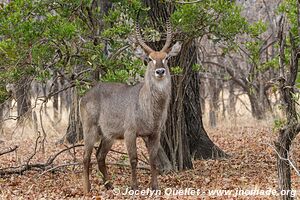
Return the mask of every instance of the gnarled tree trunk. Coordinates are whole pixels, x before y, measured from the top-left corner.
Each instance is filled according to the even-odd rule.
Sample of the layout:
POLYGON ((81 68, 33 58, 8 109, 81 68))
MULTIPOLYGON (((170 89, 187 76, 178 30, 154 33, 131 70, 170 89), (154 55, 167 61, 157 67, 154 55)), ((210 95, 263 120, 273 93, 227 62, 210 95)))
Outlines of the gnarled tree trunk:
MULTIPOLYGON (((279 89, 281 96, 282 101, 282 105, 284 112, 284 119, 285 123, 283 127, 280 128, 279 133, 278 139, 275 143, 277 154, 278 183, 280 191, 290 192, 285 195, 281 195, 281 200, 291 200, 295 198, 291 195, 291 162, 292 162, 289 155, 292 142, 299 133, 300 131, 300 127, 299 118, 296 107, 296 101, 294 97, 295 91, 295 85, 298 73, 300 55, 299 53, 299 49, 296 43, 296 39, 290 29, 289 32, 289 39, 291 43, 291 49, 290 53, 291 57, 288 64, 288 68, 284 63, 285 45, 282 45, 285 43, 286 37, 283 32, 284 30, 284 23, 281 23, 285 20, 280 20, 281 26, 279 34, 280 58, 282 62, 280 62, 280 67, 282 72, 287 69, 286 73, 281 73, 281 77, 278 78, 279 85, 279 89)), ((298 0, 297 6, 298 24, 298 36, 300 33, 300 1, 298 0)))
POLYGON ((70 143, 73 144, 83 139, 83 130, 82 125, 80 120, 79 105, 79 97, 76 90, 77 90, 76 88, 72 88, 71 90, 72 100, 69 117, 69 124, 67 130, 67 132, 65 136, 65 140, 70 143))

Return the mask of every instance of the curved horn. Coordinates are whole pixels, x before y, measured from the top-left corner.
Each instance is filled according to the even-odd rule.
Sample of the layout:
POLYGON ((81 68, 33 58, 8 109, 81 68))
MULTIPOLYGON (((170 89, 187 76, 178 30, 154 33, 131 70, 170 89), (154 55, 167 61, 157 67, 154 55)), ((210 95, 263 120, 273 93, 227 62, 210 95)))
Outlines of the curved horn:
POLYGON ((170 45, 172 40, 172 30, 171 25, 169 19, 166 20, 167 31, 167 35, 166 42, 164 46, 161 51, 164 52, 166 52, 170 45))
POLYGON ((144 41, 142 37, 140 32, 140 28, 138 20, 139 16, 139 11, 137 16, 136 23, 136 38, 138 43, 146 52, 147 53, 149 54, 154 51, 154 50, 147 45, 144 41))

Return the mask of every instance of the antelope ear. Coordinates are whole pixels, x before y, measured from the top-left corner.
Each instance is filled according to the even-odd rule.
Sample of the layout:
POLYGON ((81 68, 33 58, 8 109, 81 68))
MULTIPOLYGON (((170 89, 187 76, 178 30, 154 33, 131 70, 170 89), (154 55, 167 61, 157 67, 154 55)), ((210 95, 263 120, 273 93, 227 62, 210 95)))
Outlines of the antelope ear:
POLYGON ((148 58, 148 54, 139 46, 136 48, 135 48, 134 52, 135 56, 143 60, 149 59, 148 58))
POLYGON ((170 57, 178 55, 179 51, 180 52, 182 44, 180 42, 176 42, 169 51, 168 53, 168 57, 170 57))

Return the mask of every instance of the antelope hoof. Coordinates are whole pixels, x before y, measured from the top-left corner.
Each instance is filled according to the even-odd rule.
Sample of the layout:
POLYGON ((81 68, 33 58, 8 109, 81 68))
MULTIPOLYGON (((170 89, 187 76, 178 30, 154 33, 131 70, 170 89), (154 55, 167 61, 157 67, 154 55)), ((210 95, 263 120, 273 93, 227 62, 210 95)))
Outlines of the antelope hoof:
POLYGON ((111 190, 114 189, 114 188, 111 182, 108 181, 104 183, 104 185, 107 190, 111 190))

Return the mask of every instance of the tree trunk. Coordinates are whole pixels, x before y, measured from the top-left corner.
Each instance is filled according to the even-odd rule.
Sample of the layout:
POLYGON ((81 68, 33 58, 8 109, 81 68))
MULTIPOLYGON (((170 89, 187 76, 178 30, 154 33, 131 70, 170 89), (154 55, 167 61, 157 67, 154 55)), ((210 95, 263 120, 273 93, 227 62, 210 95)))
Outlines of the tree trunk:
MULTIPOLYGON (((53 96, 53 121, 56 122, 58 121, 59 107, 59 95, 58 93, 54 95, 53 96)), ((57 72, 54 72, 54 78, 53 87, 53 91, 54 93, 58 92, 59 88, 59 84, 57 76, 58 75, 57 72)))
POLYGON ((69 121, 66 136, 65 134, 65 139, 68 143, 73 144, 83 139, 83 132, 82 125, 80 120, 79 105, 79 97, 77 94, 76 88, 75 87, 71 89, 72 100, 69 117, 69 121))
MULTIPOLYGON (((60 103, 59 109, 60 117, 60 121, 62 118, 63 112, 65 112, 69 110, 67 105, 68 105, 67 101, 67 97, 68 89, 59 93, 60 103)), ((65 87, 65 81, 64 77, 61 77, 59 80, 59 88, 62 89, 65 87)))
POLYGON ((0 103, 0 135, 1 135, 3 131, 2 127, 3 128, 4 115, 4 111, 6 102, 2 102, 4 103, 0 103))
MULTIPOLYGON (((278 139, 275 143, 277 154, 277 159, 278 181, 280 191, 291 191, 291 175, 290 162, 289 164, 290 159, 289 155, 290 149, 292 142, 299 132, 300 130, 300 125, 298 119, 295 102, 293 98, 294 90, 294 83, 289 84, 290 80, 286 85, 285 79, 279 79, 280 87, 281 97, 283 101, 283 106, 285 109, 285 117, 287 122, 284 127, 279 130, 279 134, 278 139)), ((291 195, 291 193, 285 195, 281 195, 281 200, 288 200, 295 199, 291 195)), ((296 63, 297 66, 294 66, 294 68, 298 69, 298 60, 296 63)))
MULTIPOLYGON (((276 142, 276 149, 278 154, 277 157, 277 170, 278 178, 279 190, 282 191, 290 191, 291 189, 291 174, 290 165, 289 161, 284 159, 288 159, 289 155, 288 155, 290 150, 291 140, 287 137, 291 134, 289 133, 285 134, 284 130, 280 131, 277 144, 276 142)), ((281 198, 283 200, 289 200, 294 199, 289 195, 282 195, 281 198)))
POLYGON ((221 95, 222 109, 222 116, 225 121, 226 118, 226 114, 227 108, 225 104, 224 92, 225 88, 223 87, 223 83, 221 86, 222 91, 221 89, 221 95))
POLYGON ((219 80, 211 79, 209 79, 209 88, 210 94, 209 111, 209 122, 210 126, 214 128, 215 127, 217 126, 217 118, 218 118, 217 114, 219 110, 219 96, 222 88, 220 82, 219 84, 219 80))
MULTIPOLYGON (((193 168, 192 161, 193 158, 200 159, 204 159, 224 157, 226 154, 211 141, 203 127, 200 103, 200 77, 199 73, 192 70, 192 66, 197 62, 196 55, 196 47, 193 40, 184 42, 180 55, 175 58, 170 62, 169 66, 182 66, 184 71, 182 75, 176 75, 172 76, 172 95, 166 125, 166 129, 162 134, 162 145, 174 168, 180 170, 193 168)), ((156 29, 163 30, 159 27, 161 19, 166 20, 175 8, 171 5, 154 0, 143 0, 144 4, 148 7, 150 7, 149 14, 151 23, 156 29)), ((161 43, 156 45, 157 47, 161 47, 161 43)))
MULTIPOLYGON (((107 0, 95 0, 97 1, 93 1, 91 9, 95 14, 99 12, 96 10, 100 8, 100 10, 99 17, 95 17, 91 19, 93 21, 93 25, 94 31, 93 30, 94 44, 95 46, 99 45, 101 41, 99 40, 99 36, 102 31, 103 31, 105 23, 104 20, 105 15, 107 15, 112 5, 111 1, 107 0)), ((97 83, 100 79, 101 72, 100 68, 96 68, 93 72, 93 80, 97 83)), ((107 45, 107 41, 104 41, 104 45, 103 50, 106 58, 108 56, 107 45)))
POLYGON ((200 76, 201 80, 200 78, 200 86, 201 84, 200 91, 200 106, 202 110, 202 115, 204 114, 206 110, 205 111, 206 105, 205 106, 206 101, 205 103, 206 99, 206 82, 202 76, 200 76))
POLYGON ((262 107, 260 101, 259 103, 259 98, 256 96, 258 95, 252 94, 256 92, 248 91, 247 90, 248 97, 250 102, 252 114, 253 117, 258 120, 261 120, 265 118, 265 111, 262 107))
MULTIPOLYGON (((290 161, 289 153, 292 142, 299 133, 300 131, 300 126, 299 119, 296 107, 296 101, 294 97, 295 91, 295 83, 297 78, 299 65, 299 59, 300 57, 298 45, 296 44, 295 37, 290 29, 289 35, 290 43, 291 43, 290 60, 287 67, 284 62, 280 62, 280 68, 283 72, 285 69, 289 69, 285 75, 283 73, 278 79, 279 85, 279 89, 281 96, 282 102, 282 106, 285 113, 284 121, 287 121, 284 125, 279 131, 279 136, 277 142, 275 142, 277 153, 278 184, 281 191, 291 191, 291 180, 290 161)), ((283 58, 285 53, 285 46, 280 44, 285 44, 285 37, 283 32, 284 28, 283 29, 284 25, 281 21, 281 27, 279 33, 280 58, 283 58)), ((298 29, 298 36, 300 33, 300 0, 297 1, 298 29)), ((281 200, 289 200, 294 199, 290 192, 286 195, 281 195, 281 200)))
POLYGON ((30 84, 31 82, 28 77, 23 77, 25 78, 21 78, 17 84, 16 89, 16 94, 17 108, 18 118, 18 122, 21 122, 26 118, 30 120, 31 120, 31 106, 30 88, 30 84))
POLYGON ((236 119, 237 114, 236 111, 236 103, 237 99, 234 93, 234 83, 235 82, 231 81, 229 83, 229 110, 228 108, 230 118, 232 119, 236 119))

